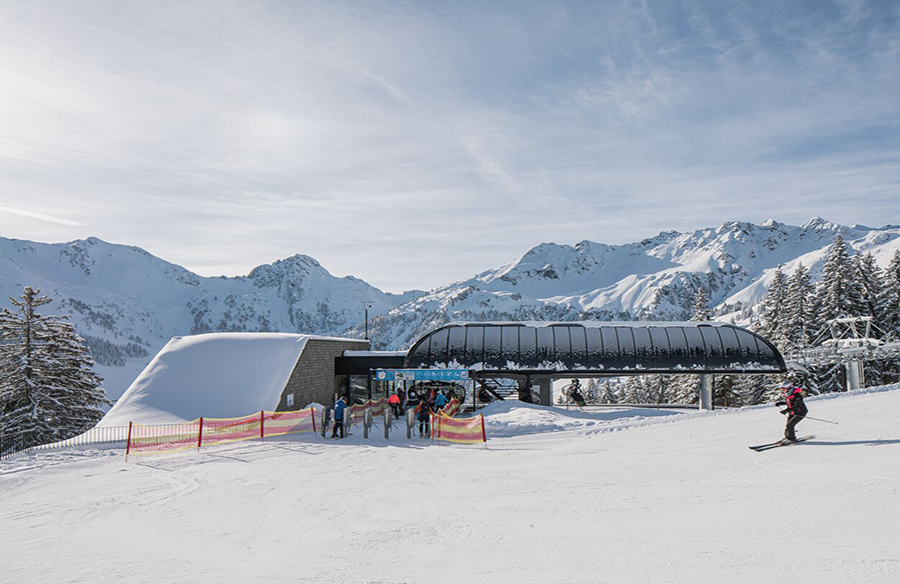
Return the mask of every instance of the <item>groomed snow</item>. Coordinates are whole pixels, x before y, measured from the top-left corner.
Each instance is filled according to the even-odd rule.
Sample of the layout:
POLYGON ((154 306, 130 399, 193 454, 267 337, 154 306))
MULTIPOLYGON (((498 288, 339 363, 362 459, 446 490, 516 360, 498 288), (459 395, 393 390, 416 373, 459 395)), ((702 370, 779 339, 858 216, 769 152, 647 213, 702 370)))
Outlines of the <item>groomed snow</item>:
POLYGON ((221 418, 244 416, 263 410, 274 410, 309 336, 283 333, 212 333, 173 338, 155 357, 101 421, 99 426, 126 426, 130 422, 149 424, 183 423, 203 416, 221 418))
POLYGON ((779 438, 784 422, 774 406, 710 412, 604 409, 584 411, 504 403, 487 408, 488 448, 433 445, 423 439, 362 440, 358 428, 344 441, 305 436, 247 442, 173 455, 133 457, 126 463, 119 448, 39 452, 0 462, 0 533, 0 582, 223 582, 527 583, 564 582, 721 584, 788 582, 795 584, 894 584, 900 580, 900 437, 900 386, 809 400, 811 416, 838 422, 838 426, 806 419, 799 427, 800 434, 817 434, 811 442, 756 454, 746 446, 779 438))

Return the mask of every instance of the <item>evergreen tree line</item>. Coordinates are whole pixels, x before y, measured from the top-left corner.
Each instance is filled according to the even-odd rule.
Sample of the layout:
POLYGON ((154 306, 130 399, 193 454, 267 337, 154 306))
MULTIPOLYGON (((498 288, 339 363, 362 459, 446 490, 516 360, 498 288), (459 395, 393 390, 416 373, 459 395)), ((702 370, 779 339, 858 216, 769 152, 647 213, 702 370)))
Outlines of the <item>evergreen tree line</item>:
POLYGON ((0 313, 0 441, 0 453, 66 439, 77 435, 93 427, 103 415, 103 406, 109 403, 101 386, 102 379, 92 371, 94 363, 83 340, 64 316, 43 315, 36 311, 52 301, 32 287, 26 287, 19 298, 10 298, 14 310, 5 307, 0 313))
MULTIPOLYGON (((820 279, 813 283, 809 269, 800 263, 791 275, 786 275, 780 265, 775 271, 758 318, 750 327, 773 342, 785 356, 818 345, 831 337, 828 321, 839 318, 871 316, 873 320, 872 337, 882 340, 900 340, 900 252, 896 250, 886 270, 879 267, 871 253, 851 254, 841 236, 837 235, 824 265, 820 279)), ((811 368, 809 374, 790 371, 787 375, 718 375, 714 377, 713 396, 715 405, 730 407, 766 403, 780 398, 779 385, 786 380, 803 387, 811 394, 845 391, 844 366, 839 363, 823 367, 811 368)), ((606 380, 591 380, 586 389, 587 403, 695 404, 699 401, 698 375, 648 375, 606 380)), ((900 359, 865 361, 865 385, 874 386, 900 382, 900 359)), ((701 288, 696 292, 693 321, 704 321, 712 318, 707 292, 701 288)))

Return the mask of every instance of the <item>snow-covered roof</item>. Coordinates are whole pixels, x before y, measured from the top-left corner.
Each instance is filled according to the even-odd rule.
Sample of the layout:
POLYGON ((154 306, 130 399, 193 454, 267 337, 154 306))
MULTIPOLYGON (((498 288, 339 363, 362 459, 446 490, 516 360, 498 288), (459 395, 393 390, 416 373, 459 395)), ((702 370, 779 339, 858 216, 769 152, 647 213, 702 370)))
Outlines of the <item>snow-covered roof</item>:
POLYGON ((418 340, 408 352, 404 367, 457 367, 496 372, 591 372, 610 375, 642 373, 773 373, 786 371, 783 357, 768 340, 746 329, 729 324, 716 322, 623 322, 577 321, 573 322, 457 322, 440 327, 418 340))
POLYGON ((202 417, 235 417, 275 408, 307 341, 311 339, 346 340, 308 335, 277 333, 211 333, 192 336, 174 337, 155 357, 101 421, 99 426, 122 426, 131 422, 147 424, 179 423, 202 417))

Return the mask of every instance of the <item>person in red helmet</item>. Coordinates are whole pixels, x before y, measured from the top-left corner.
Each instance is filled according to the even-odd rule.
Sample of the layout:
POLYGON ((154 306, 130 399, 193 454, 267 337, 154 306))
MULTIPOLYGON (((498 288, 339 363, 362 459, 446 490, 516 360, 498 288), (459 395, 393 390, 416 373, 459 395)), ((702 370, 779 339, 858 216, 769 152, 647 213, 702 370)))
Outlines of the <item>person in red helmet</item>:
POLYGON ((797 425, 808 413, 808 409, 804 402, 805 392, 802 388, 794 386, 788 383, 782 386, 785 396, 785 400, 776 402, 776 406, 785 407, 779 412, 788 416, 785 429, 785 442, 795 442, 797 439, 795 429, 797 425))

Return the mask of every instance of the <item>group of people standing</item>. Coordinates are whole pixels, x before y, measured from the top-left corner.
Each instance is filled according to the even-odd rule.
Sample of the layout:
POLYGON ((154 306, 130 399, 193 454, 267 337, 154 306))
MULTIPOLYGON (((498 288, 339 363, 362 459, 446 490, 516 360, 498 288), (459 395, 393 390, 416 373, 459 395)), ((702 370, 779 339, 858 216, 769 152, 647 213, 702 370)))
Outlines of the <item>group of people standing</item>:
MULTIPOLYGON (((388 399, 393 418, 400 419, 409 408, 414 408, 415 416, 420 437, 430 437, 430 419, 431 415, 442 410, 450 401, 443 389, 428 388, 420 398, 418 392, 411 390, 408 397, 403 389, 395 390, 388 399)), ((344 411, 347 406, 347 398, 341 396, 336 402, 334 408, 334 425, 331 437, 344 437, 344 429, 343 425, 344 411)))

